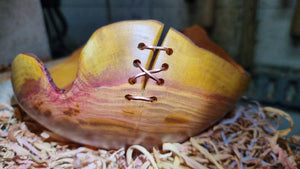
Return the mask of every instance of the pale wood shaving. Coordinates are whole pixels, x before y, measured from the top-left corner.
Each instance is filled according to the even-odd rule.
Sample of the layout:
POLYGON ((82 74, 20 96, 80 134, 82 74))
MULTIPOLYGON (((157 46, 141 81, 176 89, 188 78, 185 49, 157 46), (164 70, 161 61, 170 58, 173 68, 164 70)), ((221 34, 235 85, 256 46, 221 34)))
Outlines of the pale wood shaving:
POLYGON ((257 102, 251 103, 247 102, 247 104, 239 105, 232 114, 234 116, 223 120, 210 129, 197 136, 191 138, 187 141, 183 143, 164 143, 161 150, 154 148, 151 152, 139 145, 133 145, 126 149, 112 150, 95 149, 82 146, 73 146, 56 141, 45 141, 55 135, 49 131, 45 131, 39 134, 30 132, 24 122, 17 120, 14 113, 14 108, 7 104, 0 104, 0 168, 12 169, 17 168, 23 169, 30 168, 84 168, 88 169, 93 168, 101 168, 105 169, 116 168, 126 168, 157 169, 164 168, 177 169, 191 168, 204 169, 213 168, 217 169, 230 168, 280 168, 295 169, 300 166, 300 136, 285 137, 291 130, 294 123, 291 117, 286 113, 281 110, 270 107, 261 108, 257 102), (281 130, 276 129, 280 123, 282 117, 288 120, 291 124, 289 128, 281 130))

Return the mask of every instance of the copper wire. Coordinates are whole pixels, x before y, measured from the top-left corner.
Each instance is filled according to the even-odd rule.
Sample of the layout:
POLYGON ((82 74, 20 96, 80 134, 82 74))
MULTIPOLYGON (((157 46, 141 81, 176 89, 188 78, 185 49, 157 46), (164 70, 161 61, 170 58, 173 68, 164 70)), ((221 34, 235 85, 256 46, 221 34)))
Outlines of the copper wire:
MULTIPOLYGON (((149 70, 148 70, 141 65, 141 61, 137 59, 133 61, 133 65, 141 70, 142 72, 137 74, 134 76, 129 78, 128 81, 132 85, 136 83, 137 78, 144 76, 145 76, 145 83, 147 82, 148 78, 155 80, 158 85, 162 85, 164 84, 164 80, 161 78, 159 78, 152 74, 158 73, 162 71, 166 71, 169 67, 170 66, 166 63, 164 63, 162 64, 160 69, 155 69, 151 70, 152 68, 152 66, 150 66, 149 70)), ((152 60, 155 60, 155 58, 157 54, 158 51, 161 50, 165 51, 167 55, 171 55, 173 52, 172 48, 168 48, 159 46, 148 46, 143 43, 139 43, 138 46, 138 47, 140 50, 149 49, 154 51, 154 56, 152 56, 152 60)), ((124 97, 128 100, 139 100, 143 101, 152 102, 157 101, 157 97, 153 96, 152 97, 134 96, 128 94, 124 97)))
POLYGON ((141 42, 141 43, 138 44, 138 48, 141 50, 148 49, 153 50, 158 49, 156 50, 161 50, 166 51, 166 54, 171 55, 172 55, 173 51, 172 48, 168 48, 160 46, 148 46, 141 42))
POLYGON ((157 101, 157 97, 154 96, 150 97, 137 96, 133 96, 129 94, 125 95, 125 98, 128 100, 139 100, 143 101, 152 102, 157 101))
POLYGON ((164 80, 159 78, 158 78, 154 75, 153 74, 163 71, 167 70, 169 66, 167 65, 169 64, 164 63, 161 67, 160 69, 148 70, 147 70, 143 67, 141 65, 141 61, 137 59, 135 61, 134 59, 133 65, 136 67, 140 68, 140 69, 142 72, 128 79, 128 81, 130 84, 134 84, 136 83, 136 79, 142 76, 148 75, 150 78, 156 81, 158 85, 162 85, 164 84, 164 80))

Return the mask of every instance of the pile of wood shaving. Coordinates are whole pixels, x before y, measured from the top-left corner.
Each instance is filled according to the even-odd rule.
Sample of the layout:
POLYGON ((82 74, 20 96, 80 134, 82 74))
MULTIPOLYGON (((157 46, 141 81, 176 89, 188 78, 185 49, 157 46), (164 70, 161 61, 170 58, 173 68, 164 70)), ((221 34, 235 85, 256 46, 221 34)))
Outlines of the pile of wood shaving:
POLYGON ((283 168, 292 169, 300 168, 300 137, 296 136, 287 138, 286 135, 290 132, 294 122, 288 114, 280 110, 269 107, 261 108, 258 104, 248 103, 242 105, 238 105, 235 110, 226 118, 212 128, 195 137, 192 137, 187 141, 183 143, 164 143, 161 149, 153 148, 152 152, 139 145, 133 145, 126 149, 112 150, 95 149, 83 146, 74 146, 56 141, 48 141, 50 136, 48 131, 37 133, 31 132, 24 121, 17 120, 15 112, 16 108, 6 104, 0 104, 0 168, 73 168, 155 168, 195 168, 199 169, 214 168, 220 169, 227 168, 283 168), (286 118, 291 124, 290 128, 283 130, 277 130, 282 117, 286 118))

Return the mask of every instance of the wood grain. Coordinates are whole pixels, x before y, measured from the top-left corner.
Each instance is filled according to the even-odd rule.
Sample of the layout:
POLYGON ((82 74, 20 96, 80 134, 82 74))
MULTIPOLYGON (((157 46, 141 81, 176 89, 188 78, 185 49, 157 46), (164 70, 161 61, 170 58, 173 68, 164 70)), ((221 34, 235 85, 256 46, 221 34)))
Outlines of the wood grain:
POLYGON ((156 21, 149 20, 147 21, 133 21, 119 22, 102 28, 96 31, 80 52, 74 54, 72 59, 66 60, 68 67, 77 73, 74 80, 74 75, 65 77, 66 81, 61 83, 66 69, 62 65, 54 68, 51 76, 42 63, 34 55, 21 54, 16 57, 12 66, 12 81, 17 100, 24 110, 36 120, 52 131, 73 141, 88 145, 110 149, 115 149, 134 144, 139 144, 149 148, 160 145, 164 142, 180 142, 201 132, 221 119, 233 106, 247 86, 250 77, 242 68, 238 68, 226 60, 205 49, 200 48, 174 29, 170 29, 163 42, 163 46, 172 48, 174 52, 171 56, 160 51, 155 63, 154 69, 160 68, 163 63, 169 64, 169 69, 154 75, 164 79, 165 83, 161 87, 150 78, 146 87, 143 91, 143 78, 139 78, 136 84, 132 85, 128 83, 128 78, 142 71, 138 68, 133 66, 133 60, 139 59, 144 67, 152 55, 150 50, 138 50, 136 45, 140 42, 150 45, 157 45, 163 25, 156 21), (124 96, 128 94, 146 97, 157 96, 157 102, 129 101, 124 96), (78 63, 78 66, 70 66, 71 62, 78 63), (58 87, 69 86, 62 90, 58 87))

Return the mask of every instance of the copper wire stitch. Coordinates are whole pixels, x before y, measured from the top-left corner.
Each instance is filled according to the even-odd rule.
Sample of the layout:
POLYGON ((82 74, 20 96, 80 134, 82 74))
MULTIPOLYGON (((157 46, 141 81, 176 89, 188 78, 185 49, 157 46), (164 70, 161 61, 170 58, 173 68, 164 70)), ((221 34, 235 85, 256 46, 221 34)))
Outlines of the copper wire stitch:
POLYGON ((133 65, 136 67, 140 68, 140 69, 142 72, 128 79, 128 81, 130 84, 134 84, 136 83, 136 79, 142 76, 148 75, 150 78, 156 81, 158 85, 162 85, 164 84, 164 80, 156 77, 152 74, 167 70, 169 66, 167 65, 169 64, 164 63, 161 67, 161 69, 147 70, 143 67, 141 65, 141 61, 137 59, 135 61, 134 59, 133 65))
MULTIPOLYGON (((140 77, 145 76, 148 78, 150 77, 151 79, 155 80, 158 85, 162 85, 164 84, 164 80, 155 76, 155 75, 152 74, 158 73, 162 71, 166 71, 169 67, 170 66, 166 63, 163 63, 160 69, 158 69, 148 70, 141 65, 141 61, 137 59, 133 61, 133 65, 141 70, 142 72, 134 76, 129 78, 128 81, 132 85, 136 83, 136 79, 140 77)), ((139 43, 137 47, 141 50, 147 49, 154 50, 165 50, 167 55, 171 55, 173 52, 174 51, 170 48, 163 47, 159 46, 148 46, 143 43, 139 43)), ((128 100, 138 100, 152 102, 157 101, 157 97, 153 96, 148 98, 149 97, 137 96, 133 96, 129 94, 128 94, 124 97, 128 100)))
POLYGON ((168 48, 160 46, 148 46, 143 43, 139 43, 138 46, 139 49, 142 50, 146 49, 155 50, 155 49, 160 50, 166 51, 166 54, 171 55, 172 55, 173 51, 172 48, 168 48))
POLYGON ((153 96, 148 98, 148 97, 137 96, 133 96, 129 94, 125 95, 125 98, 128 100, 138 100, 152 102, 157 101, 157 97, 153 96))

